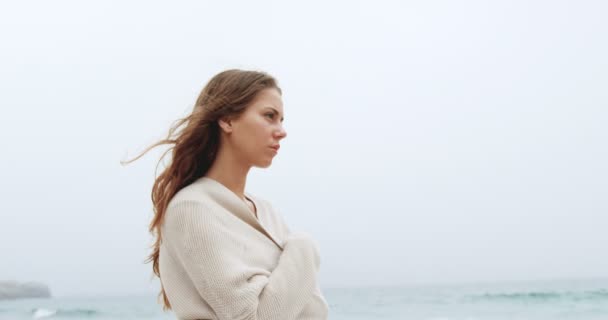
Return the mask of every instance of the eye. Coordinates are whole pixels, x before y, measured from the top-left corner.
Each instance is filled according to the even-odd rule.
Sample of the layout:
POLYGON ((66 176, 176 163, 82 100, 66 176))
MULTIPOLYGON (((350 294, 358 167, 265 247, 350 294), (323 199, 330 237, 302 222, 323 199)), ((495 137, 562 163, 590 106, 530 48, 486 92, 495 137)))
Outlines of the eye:
POLYGON ((268 113, 264 115, 269 116, 270 116, 271 119, 275 118, 274 117, 274 113, 268 113))

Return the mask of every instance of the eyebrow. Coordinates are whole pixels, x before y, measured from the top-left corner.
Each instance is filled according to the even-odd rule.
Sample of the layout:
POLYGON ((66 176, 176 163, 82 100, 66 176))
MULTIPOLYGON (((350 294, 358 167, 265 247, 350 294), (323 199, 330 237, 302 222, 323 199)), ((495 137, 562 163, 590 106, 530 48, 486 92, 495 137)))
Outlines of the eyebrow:
MULTIPOLYGON (((279 112, 279 111, 274 108, 270 107, 266 107, 266 109, 270 109, 277 115, 281 114, 279 112)), ((282 122, 284 119, 284 117, 282 117, 281 120, 282 122)))

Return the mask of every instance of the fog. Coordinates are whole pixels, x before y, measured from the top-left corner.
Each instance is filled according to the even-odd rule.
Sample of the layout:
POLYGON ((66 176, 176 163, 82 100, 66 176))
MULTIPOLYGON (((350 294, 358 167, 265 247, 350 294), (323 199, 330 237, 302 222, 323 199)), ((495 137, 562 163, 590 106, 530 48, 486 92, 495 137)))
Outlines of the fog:
POLYGON ((200 1, 155 2, 151 1, 26 1, 0 3, 0 119, 2 175, 0 179, 0 279, 47 282, 55 295, 153 293, 159 287, 149 264, 143 264, 153 240, 147 230, 152 214, 150 192, 162 147, 126 167, 119 164, 165 136, 173 121, 189 113, 200 90, 213 75, 227 68, 262 70, 276 76, 283 91, 286 137, 271 167, 251 170, 245 190, 274 203, 292 229, 312 233, 321 249, 321 287, 608 277, 608 148, 608 41, 608 5, 602 1, 399 1, 283 2, 279 1, 204 3, 200 1))

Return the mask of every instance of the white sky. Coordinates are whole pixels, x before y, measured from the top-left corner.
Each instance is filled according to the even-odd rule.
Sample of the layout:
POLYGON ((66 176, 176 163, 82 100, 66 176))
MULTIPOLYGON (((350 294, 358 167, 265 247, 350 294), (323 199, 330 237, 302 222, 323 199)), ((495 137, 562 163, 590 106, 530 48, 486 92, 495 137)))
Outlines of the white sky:
POLYGON ((322 287, 585 277, 608 277, 608 127, 608 3, 601 1, 346 1, 339 2, 227 1, 223 3, 131 1, 15 1, 0 3, 0 147, 2 151, 0 186, 0 279, 46 281, 56 295, 155 292, 157 281, 150 281, 151 266, 143 263, 152 240, 146 229, 151 217, 150 191, 160 148, 126 168, 118 163, 164 136, 173 120, 186 115, 208 78, 227 68, 263 69, 277 77, 284 92, 286 138, 270 169, 253 169, 246 190, 272 201, 293 229, 311 233, 320 244, 322 259, 320 279, 322 287))

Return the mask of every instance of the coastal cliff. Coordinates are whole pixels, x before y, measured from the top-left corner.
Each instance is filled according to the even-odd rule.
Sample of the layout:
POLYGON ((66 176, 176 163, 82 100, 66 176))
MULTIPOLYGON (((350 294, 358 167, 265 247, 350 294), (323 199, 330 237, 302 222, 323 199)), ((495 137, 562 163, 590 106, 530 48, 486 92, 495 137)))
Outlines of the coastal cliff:
POLYGON ((50 298, 51 296, 50 290, 48 286, 44 284, 35 282, 29 282, 21 283, 13 281, 0 281, 0 300, 8 300, 26 298, 50 298))

